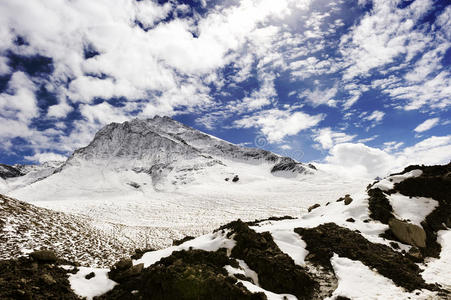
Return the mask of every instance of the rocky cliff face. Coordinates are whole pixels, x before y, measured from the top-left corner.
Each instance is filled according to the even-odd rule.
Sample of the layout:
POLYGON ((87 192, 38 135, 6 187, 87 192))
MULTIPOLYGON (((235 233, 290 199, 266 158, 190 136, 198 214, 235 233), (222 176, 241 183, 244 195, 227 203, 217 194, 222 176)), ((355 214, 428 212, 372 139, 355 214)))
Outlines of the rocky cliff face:
POLYGON ((267 163, 273 166, 268 170, 273 173, 288 172, 299 174, 314 172, 312 167, 297 162, 290 158, 280 156, 265 150, 241 147, 209 135, 184 125, 170 118, 157 116, 152 119, 143 120, 135 119, 129 122, 109 124, 100 130, 95 136, 92 142, 86 147, 76 150, 63 167, 92 164, 110 168, 132 169, 140 172, 144 171, 150 173, 157 168, 161 170, 172 170, 177 163, 190 161, 205 166, 210 166, 218 164, 224 164, 223 160, 229 160, 247 162, 251 164, 267 163))

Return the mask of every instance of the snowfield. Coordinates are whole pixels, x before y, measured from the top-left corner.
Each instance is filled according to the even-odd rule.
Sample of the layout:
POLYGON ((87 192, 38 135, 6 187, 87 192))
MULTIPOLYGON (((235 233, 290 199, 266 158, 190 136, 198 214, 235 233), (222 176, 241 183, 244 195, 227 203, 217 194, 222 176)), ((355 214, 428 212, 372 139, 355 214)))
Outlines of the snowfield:
POLYGON ((151 176, 131 171, 117 171, 106 168, 71 167, 26 187, 10 192, 11 196, 44 208, 85 216, 97 220, 98 227, 102 229, 102 223, 107 222, 103 230, 109 231, 108 222, 125 225, 122 231, 128 238, 138 239, 137 244, 142 245, 146 243, 152 247, 160 248, 170 246, 172 239, 188 235, 196 236, 210 231, 223 224, 239 218, 247 221, 275 216, 299 216, 305 213, 308 207, 315 203, 324 204, 343 196, 344 191, 354 193, 365 190, 366 180, 357 180, 343 179, 318 171, 310 175, 303 174, 293 178, 279 177, 268 172, 269 166, 264 164, 256 165, 232 161, 225 161, 226 166, 218 165, 189 174, 192 182, 180 185, 173 185, 169 178, 158 192, 153 188, 151 176), (239 182, 225 181, 225 178, 231 178, 236 174, 240 177, 239 182), (142 241, 142 236, 152 231, 151 236, 147 241, 142 241), (131 187, 131 182, 138 184, 139 188, 131 187))

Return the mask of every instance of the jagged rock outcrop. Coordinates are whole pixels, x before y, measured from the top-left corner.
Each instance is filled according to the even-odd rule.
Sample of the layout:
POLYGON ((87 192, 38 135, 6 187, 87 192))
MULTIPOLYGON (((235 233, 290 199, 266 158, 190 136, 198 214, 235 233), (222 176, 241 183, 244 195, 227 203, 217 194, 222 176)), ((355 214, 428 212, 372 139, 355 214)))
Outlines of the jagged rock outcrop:
POLYGON ((4 164, 0 164, 0 178, 6 179, 8 178, 12 178, 21 176, 25 175, 17 168, 4 164))

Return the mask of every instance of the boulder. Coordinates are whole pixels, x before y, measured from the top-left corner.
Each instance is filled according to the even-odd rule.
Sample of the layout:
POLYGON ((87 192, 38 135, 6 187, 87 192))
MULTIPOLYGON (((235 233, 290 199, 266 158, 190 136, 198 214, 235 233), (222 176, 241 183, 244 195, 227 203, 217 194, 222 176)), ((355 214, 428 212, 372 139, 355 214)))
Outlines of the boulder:
POLYGON ((393 234, 401 241, 405 243, 410 245, 415 246, 422 248, 426 248, 426 234, 423 228, 414 224, 409 223, 404 221, 401 221, 395 218, 391 218, 389 221, 389 227, 393 234))
POLYGON ((31 257, 35 260, 41 262, 51 263, 56 262, 58 258, 54 252, 49 250, 38 250, 40 251, 35 251, 31 253, 30 252, 30 257, 31 257))
POLYGON ((348 194, 346 196, 345 194, 344 200, 344 204, 346 205, 350 205, 348 204, 352 203, 353 199, 351 198, 349 194, 348 194))
POLYGON ((308 208, 308 212, 311 212, 312 210, 317 208, 320 207, 320 204, 315 204, 313 205, 308 208))
POLYGON ((239 179, 238 175, 235 175, 232 180, 232 182, 236 182, 240 180, 239 179))

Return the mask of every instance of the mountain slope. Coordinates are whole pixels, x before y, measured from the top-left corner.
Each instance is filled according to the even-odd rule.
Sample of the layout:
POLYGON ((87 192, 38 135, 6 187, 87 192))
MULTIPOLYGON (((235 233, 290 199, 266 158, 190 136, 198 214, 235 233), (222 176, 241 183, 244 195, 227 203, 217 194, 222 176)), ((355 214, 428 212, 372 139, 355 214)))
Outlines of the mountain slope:
MULTIPOLYGON (((101 299, 159 299, 163 298, 212 299, 427 299, 447 299, 451 297, 450 265, 451 230, 447 221, 450 205, 448 196, 451 192, 450 178, 451 164, 444 166, 413 166, 370 185, 365 192, 345 196, 315 208, 298 218, 284 217, 245 223, 239 220, 222 226, 211 233, 195 238, 187 238, 168 248, 144 253, 142 257, 131 260, 121 260, 109 270, 95 271, 101 274, 109 273, 102 286, 113 280, 118 285, 112 285, 96 294, 101 299), (418 246, 416 239, 405 239, 417 235, 416 231, 400 232, 394 220, 412 228, 416 226, 427 234, 426 244, 418 246), (387 213, 391 214, 387 222, 382 218, 387 213), (408 214, 412 219, 406 220, 408 214)), ((77 284, 79 296, 86 296, 83 287, 91 284, 78 275, 77 284)))
POLYGON ((0 194, 0 259, 8 259, 23 256, 35 250, 49 248, 56 252, 61 258, 91 266, 107 266, 113 261, 130 253, 136 245, 120 241, 118 236, 102 232, 97 229, 93 220, 88 219, 40 208, 34 206, 0 194))

